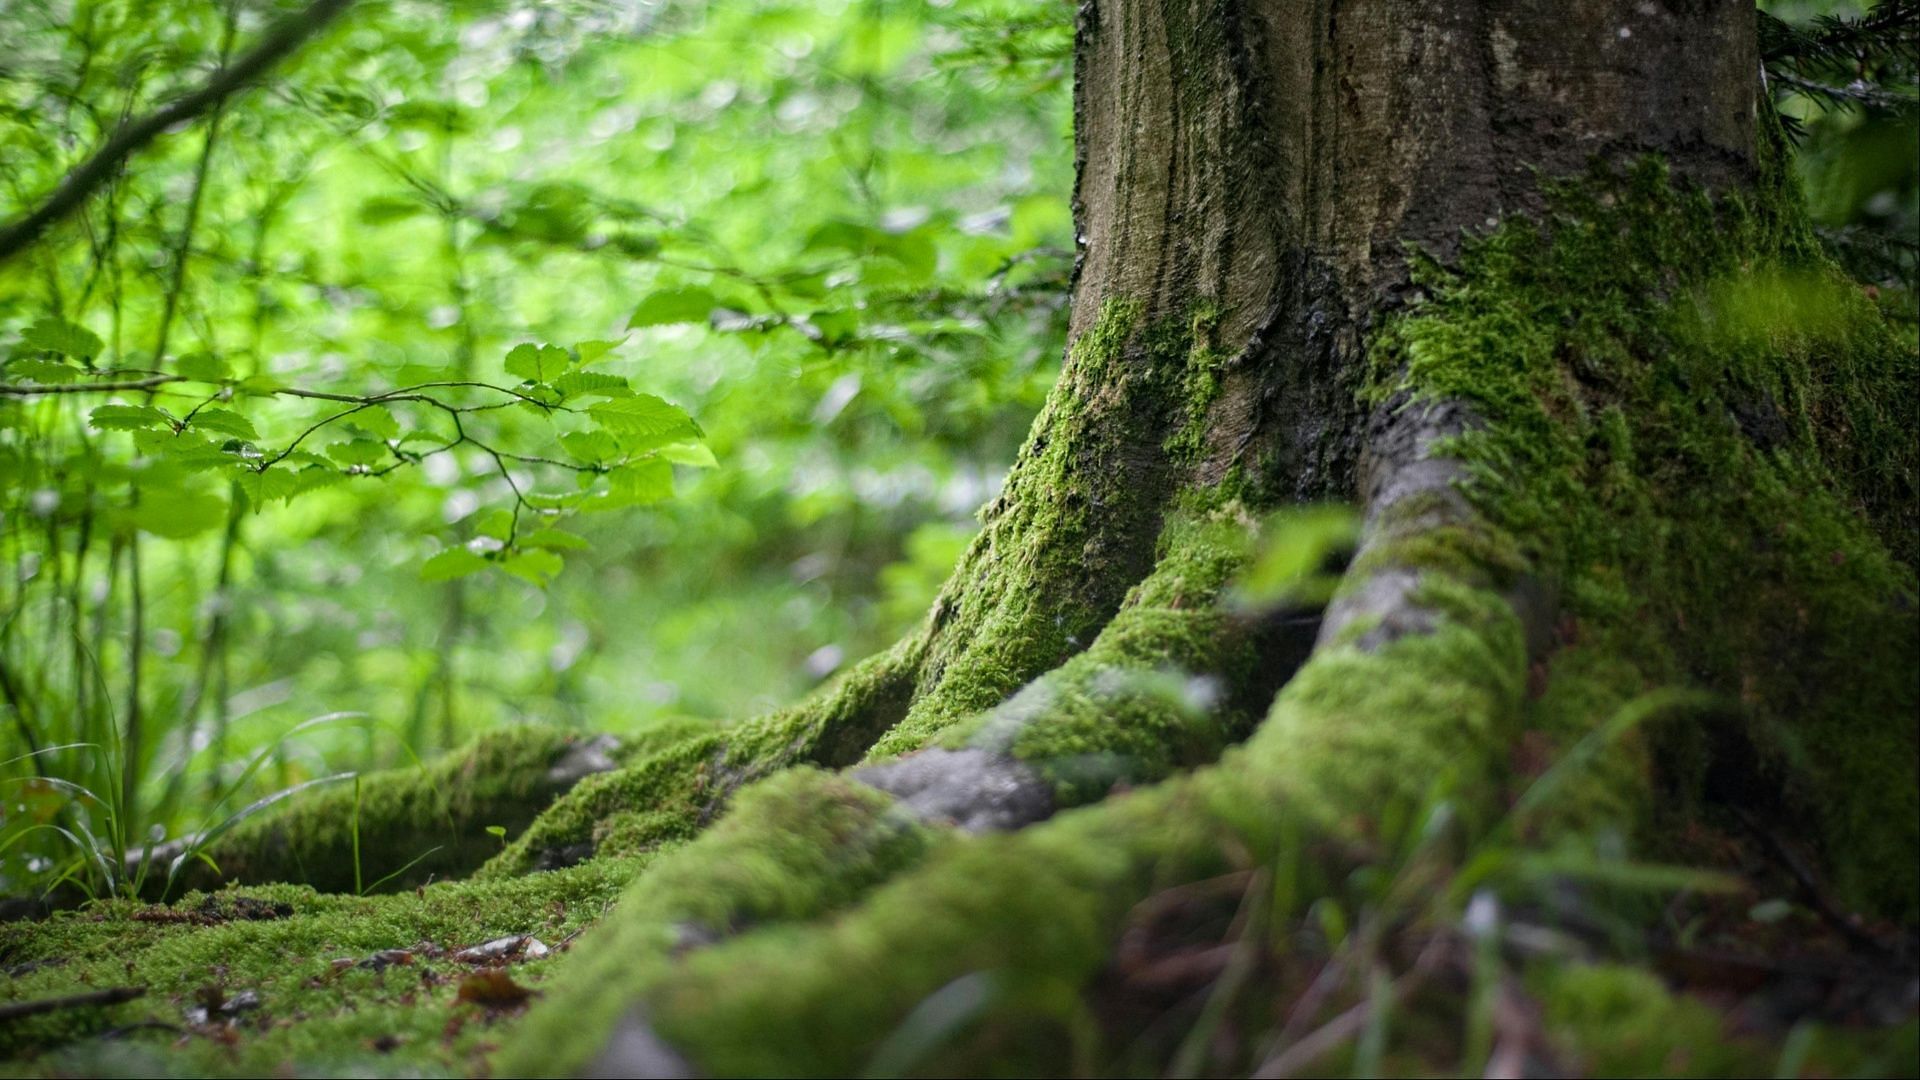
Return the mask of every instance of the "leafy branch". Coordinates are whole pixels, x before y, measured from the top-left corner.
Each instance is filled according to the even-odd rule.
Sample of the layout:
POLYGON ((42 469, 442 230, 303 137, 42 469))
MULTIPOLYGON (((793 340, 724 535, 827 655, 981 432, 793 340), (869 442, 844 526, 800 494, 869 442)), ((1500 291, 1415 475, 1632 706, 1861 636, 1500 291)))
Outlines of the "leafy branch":
POLYGON ((1858 18, 1823 15, 1806 24, 1793 24, 1765 12, 1758 13, 1763 70, 1769 81, 1808 98, 1823 108, 1861 108, 1897 113, 1911 113, 1920 107, 1920 0, 1884 0, 1858 18))
POLYGON ((23 333, 24 352, 10 363, 35 381, 0 384, 0 398, 28 399, 89 393, 146 392, 149 404, 100 404, 88 414, 93 430, 130 432, 139 450, 187 472, 225 469, 257 509, 271 501, 286 500, 342 476, 379 476, 466 445, 490 458, 514 499, 503 525, 484 535, 484 550, 450 549, 428 563, 429 577, 446 579, 496 562, 542 585, 561 567, 551 548, 583 546, 576 538, 543 528, 539 555, 518 550, 523 513, 550 520, 567 511, 647 504, 672 494, 672 464, 712 465, 701 428, 684 410, 654 395, 637 393, 623 377, 585 369, 617 347, 617 342, 581 342, 572 349, 523 343, 507 353, 503 368, 523 380, 515 386, 468 378, 434 379, 367 394, 282 385, 265 379, 232 379, 219 361, 201 355, 182 359, 180 372, 80 368, 64 361, 91 362, 105 344, 86 328, 45 317, 23 333), (563 433, 558 440, 575 460, 502 448, 469 429, 470 417, 517 406, 549 419, 562 415, 585 415, 591 428, 563 433), (345 406, 307 424, 276 449, 262 449, 252 420, 228 407, 237 397, 313 399, 345 406), (583 478, 579 492, 548 496, 530 490, 515 476, 513 464, 562 470, 583 478), (453 429, 451 438, 425 431, 405 432, 385 407, 398 404, 418 405, 447 417, 453 429), (177 383, 214 386, 178 417, 150 401, 177 383), (346 424, 355 437, 327 447, 325 458, 302 448, 316 435, 338 424, 346 424), (469 391, 497 395, 499 400, 470 403, 446 394, 469 391), (591 490, 602 477, 609 485, 603 493, 591 490), (424 449, 408 449, 416 439, 432 444, 424 449))

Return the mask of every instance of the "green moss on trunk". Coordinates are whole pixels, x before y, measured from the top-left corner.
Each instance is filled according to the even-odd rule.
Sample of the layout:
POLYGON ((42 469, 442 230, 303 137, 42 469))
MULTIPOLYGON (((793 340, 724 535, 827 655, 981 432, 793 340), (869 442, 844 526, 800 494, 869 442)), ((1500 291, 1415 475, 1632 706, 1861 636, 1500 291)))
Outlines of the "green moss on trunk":
POLYGON ((1198 519, 1178 516, 1168 525, 1155 571, 1131 591, 1119 612, 1089 648, 1035 681, 998 706, 951 725, 935 741, 950 749, 973 748, 1011 755, 1037 767, 1051 784, 1057 807, 1096 801, 1119 785, 1145 784, 1215 759, 1227 744, 1244 737, 1286 673, 1284 650, 1275 647, 1265 659, 1277 670, 1261 673, 1262 645, 1271 645, 1257 619, 1227 611, 1222 594, 1251 551, 1253 528, 1237 504, 1198 519))
POLYGON ((1908 427, 1920 380, 1915 350, 1819 252, 1789 191, 1718 200, 1674 184, 1650 162, 1626 176, 1599 175, 1553 188, 1547 226, 1519 219, 1466 246, 1452 266, 1422 265, 1415 279, 1428 294, 1380 337, 1376 393, 1468 402, 1482 422, 1453 448, 1472 472, 1467 494, 1524 547, 1565 601, 1561 637, 1609 658, 1628 694, 1659 685, 1712 689, 1744 719, 1732 732, 1697 723, 1675 727, 1658 757, 1695 761, 1729 739, 1750 748, 1759 765, 1735 796, 1759 811, 1814 822, 1811 839, 1850 903, 1908 920, 1920 913, 1920 794, 1913 782, 1919 697, 1910 669, 1920 647, 1914 569, 1894 556, 1910 552, 1917 454, 1908 427))

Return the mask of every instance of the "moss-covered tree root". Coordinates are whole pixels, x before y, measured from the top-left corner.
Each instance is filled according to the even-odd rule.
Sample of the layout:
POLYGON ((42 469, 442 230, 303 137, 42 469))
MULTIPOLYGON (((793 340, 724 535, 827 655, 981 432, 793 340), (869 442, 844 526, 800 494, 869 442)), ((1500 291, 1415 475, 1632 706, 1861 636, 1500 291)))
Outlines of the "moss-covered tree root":
MULTIPOLYGON (((1063 1070, 1087 1032, 1081 996, 1108 960, 1129 911, 1156 890, 1318 851, 1306 873, 1330 883, 1379 858, 1387 822, 1444 804, 1469 848, 1492 836, 1542 845, 1578 837, 1637 836, 1643 852, 1673 851, 1683 821, 1714 821, 1718 799, 1801 826, 1847 903, 1909 921, 1915 912, 1913 783, 1915 690, 1902 662, 1916 641, 1912 569, 1890 557, 1888 492, 1911 490, 1913 451, 1894 448, 1869 468, 1849 440, 1889 431, 1867 402, 1913 388, 1912 349, 1822 259, 1789 203, 1710 198, 1649 166, 1553 189, 1549 229, 1518 220, 1417 276, 1428 295, 1378 335, 1366 538, 1310 658, 1249 740, 1213 765, 1008 833, 952 838, 922 849, 851 907, 745 931, 669 957, 657 943, 597 953, 567 976, 498 1063, 508 1072, 677 1062, 704 1073, 843 1073, 886 1061, 921 1005, 968 976, 989 976, 994 992, 915 1067, 1063 1070), (1748 295, 1785 277, 1828 298, 1813 321, 1748 295), (1801 403, 1799 430, 1752 423, 1754 394, 1801 403), (562 1024, 578 1054, 561 1061, 524 1054, 562 1024), (1517 746, 1564 765, 1516 766, 1517 746)), ((877 752, 930 744, 1028 756, 1063 804, 1096 797, 1119 773, 1074 774, 1084 736, 1124 748, 1126 730, 1155 731, 1170 769, 1183 764, 1177 709, 1146 725, 1127 722, 1147 696, 1101 701, 1097 687, 1126 684, 1166 654, 1232 670, 1231 637, 1163 631, 1136 652, 1128 636, 1170 613, 1152 576, 1087 652, 996 709, 896 732, 877 752)), ((1575 986, 1564 1023, 1608 1023, 1584 1012, 1594 981, 1550 972, 1541 985, 1575 986)), ((602 934, 621 937, 669 899, 655 891, 624 906, 602 934)), ((698 840, 667 862, 695 868, 709 857, 698 840)))
MULTIPOLYGON (((1716 198, 1648 164, 1543 187, 1544 209, 1469 240, 1445 263, 1417 261, 1406 307, 1381 309, 1372 325, 1362 541, 1309 647, 1298 625, 1250 618, 1221 602, 1247 560, 1257 492, 1293 488, 1259 466, 1184 471, 1167 460, 1127 475, 1152 495, 1123 545, 1080 500, 1104 464, 1085 423, 1132 424, 1121 441, 1163 452, 1202 403, 1161 395, 1211 367, 1210 313, 1148 322, 1136 304, 1113 300, 1088 329, 1015 477, 1038 488, 985 532, 923 630, 810 703, 728 730, 667 733, 562 797, 469 886, 475 897, 621 878, 619 906, 588 933, 487 1067, 509 1074, 680 1070, 711 1074, 1102 1070, 1120 1059, 1096 993, 1143 906, 1231 873, 1262 882, 1274 951, 1398 937, 1490 959, 1449 961, 1457 993, 1420 993, 1421 958, 1379 951, 1355 972, 1353 1036, 1412 1072, 1482 1064, 1490 994, 1517 994, 1568 1060, 1592 1068, 1748 1069, 1780 1060, 1779 1034, 1737 1039, 1638 966, 1508 956, 1497 928, 1503 903, 1650 925, 1647 889, 1708 888, 1725 880, 1627 859, 1702 859, 1700 837, 1753 824, 1807 845, 1839 904, 1909 926, 1920 910, 1911 657, 1920 646, 1912 552, 1914 348, 1821 256, 1787 185, 1716 198), (1402 1029, 1360 1023, 1385 1002, 1414 1013, 1402 1029), (1676 1066, 1676 1031, 1698 1043, 1676 1066)), ((72 918, 54 924, 104 958, 116 933, 144 948, 129 916, 96 930, 72 918)), ((1810 1069, 1868 1067, 1845 1058, 1797 1036, 1789 1049, 1810 1069)), ((16 946, 31 963, 60 947, 57 934, 16 946)), ((153 967, 178 997, 197 968, 153 967)), ((56 993, 76 980, 34 970, 32 988, 56 993)), ((1277 1045, 1304 1041, 1268 1010, 1277 1045)))
POLYGON ((617 768, 633 747, 607 737, 581 737, 550 728, 526 727, 491 734, 426 765, 380 772, 300 795, 286 809, 264 808, 202 842, 192 839, 167 845, 147 856, 154 864, 141 879, 144 893, 179 895, 187 889, 212 889, 227 881, 252 884, 297 881, 327 892, 353 892, 376 883, 390 890, 470 873, 500 850, 503 835, 520 834, 560 796, 585 778, 617 768))
MULTIPOLYGON (((701 1072, 835 1074, 857 1071, 915 1005, 970 971, 995 973, 1007 995, 994 1003, 1008 1022, 1027 1027, 1071 998, 1105 963, 1121 922, 1135 904, 1156 889, 1274 857, 1284 838, 1320 837, 1362 844, 1385 807, 1422 803, 1440 777, 1451 775, 1459 791, 1488 794, 1504 747, 1516 730, 1527 665, 1520 625, 1500 596, 1477 585, 1435 577, 1420 595, 1446 622, 1430 633, 1401 638, 1370 652, 1349 644, 1323 650, 1288 684, 1256 736, 1212 767, 1014 832, 949 842, 880 888, 857 907, 830 921, 753 930, 657 967, 615 963, 610 949, 583 963, 530 1019, 524 1046, 545 1042, 546 1025, 566 1025, 579 1056, 565 1061, 506 1052, 499 1066, 517 1074, 587 1066, 610 1047, 596 1067, 619 1068, 621 1047, 669 1045, 701 1072), (586 1016, 620 1020, 596 1038, 586 1016)), ((995 1067, 1058 1070, 1061 1030, 1029 1030, 1014 1056, 996 1056, 995 1067)), ((652 920, 638 904, 625 906, 602 934, 622 936, 629 920, 652 920)), ((676 855, 691 861, 704 845, 698 841, 676 855)), ((1016 1049, 995 1040, 996 1055, 1016 1049)))

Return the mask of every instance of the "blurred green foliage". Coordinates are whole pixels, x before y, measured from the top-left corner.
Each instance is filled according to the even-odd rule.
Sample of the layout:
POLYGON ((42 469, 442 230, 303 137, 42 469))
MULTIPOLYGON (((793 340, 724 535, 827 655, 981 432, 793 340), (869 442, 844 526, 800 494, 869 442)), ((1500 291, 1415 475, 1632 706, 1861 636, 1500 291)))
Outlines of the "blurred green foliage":
POLYGON ((1797 161, 1813 218, 1846 268, 1873 290, 1887 314, 1910 325, 1920 320, 1916 283, 1920 278, 1920 0, 1763 0, 1760 42, 1770 93, 1797 148, 1797 161))
MULTIPOLYGON (((0 523, 11 573, 0 591, 1 759, 68 743, 90 744, 8 763, 0 893, 75 866, 79 847, 126 848, 197 825, 217 791, 233 804, 322 775, 402 761, 500 724, 547 723, 622 732, 678 716, 728 723, 787 700, 913 625, 966 540, 1057 369, 1070 260, 1067 11, 1036 3, 969 6, 897 0, 719 3, 612 0, 452 4, 360 2, 255 88, 147 147, 77 215, 0 269, 0 383, 26 392, 0 397, 0 523), (282 740, 305 717, 362 713, 282 740), (138 386, 118 393, 49 391, 102 383, 138 386)), ((0 222, 31 208, 118 125, 196 84, 297 4, 275 0, 28 0, 0 11, 0 222)))

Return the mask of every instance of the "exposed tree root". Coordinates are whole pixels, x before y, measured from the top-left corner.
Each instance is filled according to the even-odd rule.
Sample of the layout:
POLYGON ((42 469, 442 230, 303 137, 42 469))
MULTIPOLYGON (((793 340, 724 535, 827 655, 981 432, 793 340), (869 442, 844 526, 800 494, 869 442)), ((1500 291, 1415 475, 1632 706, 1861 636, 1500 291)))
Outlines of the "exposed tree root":
MULTIPOLYGON (((1350 866, 1389 808, 1419 806, 1445 776, 1469 817, 1487 819, 1502 749, 1514 735, 1528 666, 1521 623, 1501 594, 1504 568, 1483 566, 1473 548, 1454 551, 1472 572, 1426 573, 1401 602, 1421 610, 1422 630, 1356 645, 1341 639, 1324 645, 1282 692, 1253 738, 1215 766, 1011 833, 941 844, 831 923, 747 932, 666 962, 634 964, 650 950, 625 927, 663 902, 662 870, 720 862, 705 837, 666 858, 636 889, 606 934, 620 937, 578 967, 534 1017, 524 1045, 542 1044, 540 1025, 564 1023, 583 1057, 562 1062, 508 1052, 500 1063, 509 1072, 587 1066, 600 1071, 659 1066, 667 1046, 703 1072, 833 1074, 856 1070, 913 1005, 971 971, 1002 972, 1009 996, 995 1003, 1012 1023, 1032 1024, 1044 1000, 1079 987, 1099 970, 1129 909, 1155 889, 1279 856, 1283 842, 1325 844, 1350 866), (777 980, 749 974, 778 970, 777 980)), ((1128 747, 1129 713, 1057 688, 1116 667, 1098 643, 1073 662, 971 727, 977 736, 1029 695, 1067 706, 1011 713, 1033 719, 998 746, 1015 750, 1024 734, 1055 723, 1094 743, 1128 747)), ((1047 1037, 1017 1050, 996 1042, 997 1065, 1057 1069, 1063 1062, 1022 1055, 1062 1044, 1047 1037)), ((1385 521, 1414 488, 1389 484, 1375 520, 1385 521)), ((726 902, 707 875, 695 875, 685 885, 709 902, 726 902)), ((1374 623, 1406 623, 1408 613, 1376 603, 1365 614, 1374 623)), ((1130 641, 1125 612, 1107 630, 1117 643, 1130 641)), ((1179 746, 1159 725, 1145 726, 1157 747, 1179 746)), ((1366 575, 1396 575, 1401 567, 1377 558, 1366 575)), ((1180 637, 1155 637, 1163 656, 1180 637)), ((1136 595, 1166 600, 1151 582, 1136 595)), ((1368 596, 1364 576, 1347 593, 1368 596)))
POLYGON ((520 833, 558 797, 588 777, 614 770, 632 749, 609 737, 581 738, 551 729, 525 728, 484 736, 467 747, 421 767, 390 770, 307 794, 287 811, 252 814, 205 843, 193 838, 165 844, 144 857, 153 864, 142 880, 143 892, 151 896, 214 888, 230 880, 250 884, 298 880, 321 890, 350 892, 379 882, 386 889, 407 888, 424 881, 469 874, 497 851, 501 842, 489 829, 520 833))

